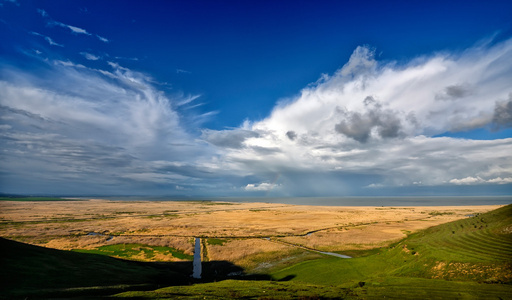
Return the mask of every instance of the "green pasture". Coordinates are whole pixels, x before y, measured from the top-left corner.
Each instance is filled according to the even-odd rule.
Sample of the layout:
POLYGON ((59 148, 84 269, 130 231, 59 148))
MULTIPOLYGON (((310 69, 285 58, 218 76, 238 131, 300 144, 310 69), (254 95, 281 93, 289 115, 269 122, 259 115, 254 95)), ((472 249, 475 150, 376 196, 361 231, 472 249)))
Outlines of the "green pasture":
POLYGON ((157 253, 165 255, 171 255, 179 259, 188 260, 192 260, 194 256, 186 254, 181 251, 171 247, 153 246, 141 244, 117 244, 113 245, 107 245, 99 247, 95 249, 88 250, 82 249, 72 250, 74 251, 84 253, 98 254, 102 255, 113 256, 128 259, 133 259, 137 257, 141 257, 138 259, 153 259, 157 253))
POLYGON ((123 298, 146 299, 337 299, 344 298, 352 291, 346 288, 290 282, 264 281, 232 280, 225 280, 219 282, 189 285, 191 286, 177 286, 164 288, 153 291, 141 292, 127 292, 116 295, 115 297, 123 298))
POLYGON ((225 244, 227 241, 224 239, 212 238, 208 238, 207 240, 207 244, 212 245, 221 245, 221 246, 225 244))
POLYGON ((468 282, 452 282, 441 280, 391 278, 385 281, 371 283, 359 282, 348 286, 340 286, 313 284, 290 281, 283 282, 275 281, 262 281, 228 280, 213 283, 197 284, 185 286, 176 286, 159 289, 152 291, 134 291, 126 292, 115 295, 116 298, 148 299, 510 299, 511 287, 506 285, 493 285, 468 282))

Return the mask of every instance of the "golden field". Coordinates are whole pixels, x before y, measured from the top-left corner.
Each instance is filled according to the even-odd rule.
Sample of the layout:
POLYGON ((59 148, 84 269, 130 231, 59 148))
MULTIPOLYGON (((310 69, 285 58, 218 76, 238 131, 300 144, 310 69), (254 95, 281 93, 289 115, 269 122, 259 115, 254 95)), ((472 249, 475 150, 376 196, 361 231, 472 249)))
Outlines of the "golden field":
MULTIPOLYGON (((115 201, 93 199, 78 201, 19 202, 13 201, 0 201, 0 236, 37 245, 64 250, 81 249, 96 249, 101 246, 123 244, 141 244, 149 247, 154 246, 171 247, 189 255, 193 253, 194 237, 203 237, 204 260, 225 260, 252 270, 263 270, 279 263, 286 263, 321 255, 308 250, 334 251, 359 250, 385 246, 403 238, 409 233, 429 227, 456 220, 475 214, 497 209, 501 205, 473 206, 400 207, 311 206, 259 203, 237 203, 198 201, 115 201)), ((159 254, 149 258, 135 254, 131 259, 163 261, 176 261, 180 259, 172 255, 159 254)))

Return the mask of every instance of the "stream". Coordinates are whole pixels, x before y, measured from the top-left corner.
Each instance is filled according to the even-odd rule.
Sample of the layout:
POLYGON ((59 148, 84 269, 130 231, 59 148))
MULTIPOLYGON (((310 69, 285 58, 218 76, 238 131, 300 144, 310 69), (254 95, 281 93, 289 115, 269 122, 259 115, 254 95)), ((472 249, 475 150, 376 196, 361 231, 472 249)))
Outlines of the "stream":
POLYGON ((343 258, 352 258, 352 257, 345 255, 336 253, 328 252, 324 252, 318 251, 318 253, 319 253, 332 256, 343 258))
POLYGON ((105 240, 108 241, 109 241, 113 239, 113 236, 108 235, 101 233, 94 232, 90 232, 86 235, 91 236, 100 236, 109 237, 105 240))
POLYGON ((199 238, 195 238, 195 245, 193 263, 193 272, 192 277, 198 279, 202 278, 201 277, 202 270, 201 257, 201 239, 199 238))

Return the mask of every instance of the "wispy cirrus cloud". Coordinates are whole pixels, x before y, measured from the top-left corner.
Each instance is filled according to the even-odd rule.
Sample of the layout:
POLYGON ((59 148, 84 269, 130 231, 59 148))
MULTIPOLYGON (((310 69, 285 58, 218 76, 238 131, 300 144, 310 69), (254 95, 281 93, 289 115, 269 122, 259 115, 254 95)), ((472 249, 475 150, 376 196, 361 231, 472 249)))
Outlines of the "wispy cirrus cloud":
POLYGON ((115 59, 124 60, 128 60, 137 61, 140 59, 136 57, 124 57, 116 56, 115 59))
POLYGON ((81 68, 85 69, 88 68, 81 64, 77 64, 70 61, 69 60, 65 61, 60 60, 56 60, 53 62, 55 65, 59 65, 67 67, 81 68))
POLYGON ((4 4, 5 3, 10 3, 15 5, 18 6, 20 5, 18 1, 16 0, 4 0, 0 1, 0 6, 1 8, 4 4))
POLYGON ((185 97, 182 101, 180 101, 175 105, 182 106, 188 104, 194 101, 200 97, 200 95, 195 95, 193 96, 189 96, 185 97))
POLYGON ((106 43, 110 42, 110 40, 106 38, 99 35, 96 35, 97 38, 101 41, 106 43))
POLYGON ((79 34, 90 35, 88 36, 92 35, 84 29, 74 26, 70 25, 55 21, 52 21, 47 24, 58 26, 65 28, 68 28, 72 33, 79 34))
POLYGON ((49 37, 45 35, 35 32, 29 32, 33 35, 39 36, 46 40, 49 44, 53 46, 64 47, 62 44, 57 43, 52 39, 49 37))
POLYGON ((182 124, 182 116, 173 109, 173 103, 184 100, 170 98, 154 87, 149 76, 112 62, 109 70, 92 69, 68 60, 55 60, 46 66, 47 73, 33 76, 3 65, 1 77, 11 79, 0 81, 0 140, 4 148, 0 155, 3 169, 7 175, 2 175, 2 180, 14 189, 22 183, 36 188, 52 182, 60 182, 70 187, 70 192, 81 192, 78 182, 85 182, 107 193, 114 191, 121 192, 127 184, 150 190, 161 184, 184 187, 204 185, 205 178, 212 178, 210 168, 197 160, 210 151, 204 143, 198 143, 182 124), (30 171, 20 163, 31 165, 30 171))
POLYGON ((46 11, 42 9, 37 10, 40 15, 47 20, 47 25, 50 26, 56 26, 69 29, 73 34, 80 34, 90 36, 94 36, 103 42, 108 42, 110 41, 106 38, 99 35, 90 33, 85 29, 75 26, 63 23, 52 19, 46 11))
POLYGON ((47 18, 45 17, 49 17, 48 13, 43 9, 37 9, 37 11, 41 16, 47 18))
POLYGON ((176 73, 179 74, 191 74, 192 72, 182 69, 176 69, 176 73))
POLYGON ((87 60, 90 60, 95 61, 100 59, 102 57, 86 52, 80 52, 80 54, 84 56, 87 60))

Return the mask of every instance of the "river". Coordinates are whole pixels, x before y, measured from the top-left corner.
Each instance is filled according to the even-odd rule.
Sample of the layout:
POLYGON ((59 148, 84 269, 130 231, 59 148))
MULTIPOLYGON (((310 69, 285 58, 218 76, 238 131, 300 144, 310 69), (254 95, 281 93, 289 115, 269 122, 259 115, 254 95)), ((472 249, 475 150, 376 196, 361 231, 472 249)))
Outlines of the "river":
POLYGON ((201 255, 201 239, 199 238, 195 238, 195 245, 193 263, 193 272, 192 277, 198 279, 202 278, 201 277, 202 270, 201 255))

